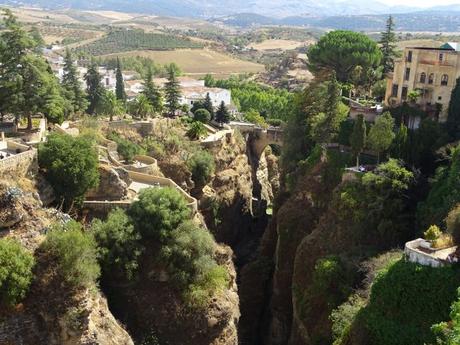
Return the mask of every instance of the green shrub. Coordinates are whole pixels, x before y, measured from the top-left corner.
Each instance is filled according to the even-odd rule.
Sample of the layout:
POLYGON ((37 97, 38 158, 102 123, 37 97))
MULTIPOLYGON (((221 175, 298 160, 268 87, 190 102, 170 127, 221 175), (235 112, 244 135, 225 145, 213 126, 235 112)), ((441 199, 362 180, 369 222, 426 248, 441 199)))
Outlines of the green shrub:
POLYGON ((203 306, 208 301, 210 296, 215 292, 223 288, 228 280, 228 276, 226 270, 222 267, 218 266, 213 257, 215 245, 212 235, 207 231, 195 225, 191 220, 182 224, 176 229, 171 232, 170 240, 163 247, 161 253, 161 260, 167 264, 168 271, 175 285, 182 290, 187 301, 191 304, 199 306, 203 306))
POLYGON ((190 126, 189 130, 187 131, 187 135, 190 139, 195 140, 196 140, 203 136, 207 134, 207 131, 205 127, 202 122, 196 121, 195 121, 191 123, 190 126))
POLYGON ((166 153, 165 148, 163 143, 157 140, 152 137, 149 137, 145 138, 142 144, 143 147, 147 153, 149 155, 157 159, 163 159, 166 155, 166 153))
POLYGON ((181 223, 190 218, 191 212, 183 195, 177 189, 170 187, 158 189, 154 188, 143 189, 139 194, 139 199, 134 202, 128 211, 128 215, 132 218, 135 228, 139 230, 143 238, 157 240, 164 242, 171 237, 171 232, 178 227, 181 223))
MULTIPOLYGON (((451 321, 447 322, 443 322, 433 325, 431 329, 437 337, 436 344, 441 345, 455 345, 460 344, 460 298, 452 304, 450 309, 451 311, 450 315, 451 321)), ((457 292, 460 297, 460 288, 457 292)))
POLYGON ((211 115, 209 111, 203 108, 199 109, 194 112, 194 120, 203 123, 208 123, 211 119, 211 115))
POLYGON ((449 307, 456 297, 456 290, 460 283, 459 268, 451 267, 434 268, 426 266, 422 266, 400 260, 380 272, 375 279, 371 291, 369 305, 361 311, 358 317, 358 323, 367 334, 368 344, 379 345, 392 345, 409 344, 414 345, 433 344, 436 340, 431 330, 431 325, 449 319, 449 307))
POLYGON ((429 241, 434 241, 436 240, 440 237, 442 233, 438 226, 434 225, 431 225, 424 233, 424 238, 429 241))
POLYGON ((16 305, 26 294, 33 277, 32 269, 34 265, 35 261, 31 253, 27 251, 18 243, 9 239, 0 239, 0 303, 6 305, 16 305))
POLYGON ((40 167, 45 170, 45 175, 59 198, 63 198, 68 204, 74 200, 81 201, 85 193, 91 188, 96 187, 99 181, 98 166, 98 155, 94 146, 94 142, 82 137, 75 138, 69 135, 53 133, 47 137, 47 141, 39 145, 38 155, 38 159, 40 167))
POLYGON ((117 143, 117 152, 129 163, 133 161, 134 156, 141 153, 141 147, 135 143, 129 140, 123 138, 114 132, 107 137, 111 140, 117 143))
POLYGON ((72 220, 64 225, 58 224, 53 226, 41 246, 42 250, 50 255, 57 263, 59 272, 67 283, 72 287, 90 287, 94 285, 100 273, 100 269, 97 260, 97 249, 95 240, 91 235, 83 231, 79 223, 72 220))
POLYGON ((125 277, 128 279, 132 279, 136 272, 138 267, 138 260, 143 250, 139 242, 140 238, 140 234, 135 230, 129 218, 124 211, 119 208, 109 213, 107 220, 103 221, 96 219, 92 222, 91 228, 98 245, 99 259, 104 276, 108 276, 112 278, 125 277))
POLYGON ((210 153, 206 151, 198 151, 188 160, 187 164, 189 168, 192 173, 192 178, 197 186, 203 186, 210 181, 211 178, 214 173, 215 167, 214 157, 210 153))

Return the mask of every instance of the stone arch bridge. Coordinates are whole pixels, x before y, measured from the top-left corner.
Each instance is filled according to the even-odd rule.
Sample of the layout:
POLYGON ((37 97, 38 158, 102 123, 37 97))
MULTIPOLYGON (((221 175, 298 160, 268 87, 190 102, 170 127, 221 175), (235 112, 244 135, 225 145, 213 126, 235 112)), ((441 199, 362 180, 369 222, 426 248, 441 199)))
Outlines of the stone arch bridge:
POLYGON ((253 155, 258 158, 260 157, 267 146, 273 144, 280 146, 284 145, 283 144, 283 129, 278 127, 271 127, 266 128, 266 129, 251 123, 241 122, 230 122, 229 124, 231 128, 239 130, 243 135, 246 139, 253 155))

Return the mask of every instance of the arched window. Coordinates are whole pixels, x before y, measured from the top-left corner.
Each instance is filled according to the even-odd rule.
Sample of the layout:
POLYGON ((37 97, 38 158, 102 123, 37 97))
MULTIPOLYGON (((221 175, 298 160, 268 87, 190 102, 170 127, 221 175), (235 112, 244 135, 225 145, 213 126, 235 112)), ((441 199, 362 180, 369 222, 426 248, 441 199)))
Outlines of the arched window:
POLYGON ((448 76, 449 75, 446 74, 442 75, 441 80, 441 85, 444 86, 448 85, 448 76))
POLYGON ((433 84, 434 82, 434 75, 435 74, 431 73, 428 78, 428 84, 433 84))
POLYGON ((423 71, 420 75, 420 83, 425 83, 426 81, 426 73, 424 72, 423 71))

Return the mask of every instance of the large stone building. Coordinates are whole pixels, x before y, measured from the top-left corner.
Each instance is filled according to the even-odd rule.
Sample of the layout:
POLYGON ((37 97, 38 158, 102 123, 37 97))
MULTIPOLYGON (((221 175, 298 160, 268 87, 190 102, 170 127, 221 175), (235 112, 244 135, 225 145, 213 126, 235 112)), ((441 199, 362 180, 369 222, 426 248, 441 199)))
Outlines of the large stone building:
POLYGON ((388 106, 395 106, 404 102, 409 102, 408 95, 414 90, 419 93, 416 103, 423 109, 435 116, 439 116, 439 121, 445 121, 447 116, 447 111, 452 90, 455 85, 457 79, 460 75, 460 46, 456 43, 446 43, 437 48, 431 47, 406 47, 402 57, 395 62, 394 72, 388 75, 385 101, 388 106))

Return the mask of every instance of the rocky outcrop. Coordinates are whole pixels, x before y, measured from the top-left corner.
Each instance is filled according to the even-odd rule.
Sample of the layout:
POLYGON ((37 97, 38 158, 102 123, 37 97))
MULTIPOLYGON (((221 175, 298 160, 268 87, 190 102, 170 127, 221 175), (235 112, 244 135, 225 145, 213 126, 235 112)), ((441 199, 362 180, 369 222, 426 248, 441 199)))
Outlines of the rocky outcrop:
MULTIPOLYGON (((105 299, 97 289, 76 291, 66 288, 52 261, 38 249, 52 223, 69 221, 70 217, 54 209, 43 208, 37 189, 24 190, 8 181, 1 181, 0 186, 0 199, 3 204, 0 208, 0 216, 4 224, 8 222, 8 230, 0 229, 0 237, 6 237, 15 239, 34 254, 36 261, 34 272, 34 280, 23 303, 9 310, 0 309, 0 345, 16 344, 29 345, 45 344, 57 345, 133 345, 131 338, 115 319, 109 310, 105 299)), ((31 181, 27 186, 35 186, 31 181)))
POLYGON ((202 211, 205 216, 208 225, 213 232, 218 242, 223 242, 229 245, 234 246, 245 237, 251 228, 252 216, 252 190, 253 186, 252 177, 252 171, 246 153, 246 144, 243 138, 237 132, 232 136, 227 136, 220 146, 212 147, 211 152, 215 158, 216 166, 215 176, 209 184, 204 190, 205 192, 200 199, 203 199, 203 205, 211 205, 211 208, 203 207, 202 211))
POLYGON ((128 188, 131 181, 129 177, 128 173, 125 169, 121 168, 113 168, 107 165, 100 164, 98 168, 99 174, 99 183, 98 187, 89 191, 86 196, 88 199, 111 200, 122 200, 127 198, 129 189, 128 188))
POLYGON ((129 286, 111 286, 106 289, 110 295, 111 307, 122 321, 127 325, 131 334, 140 341, 150 338, 162 343, 174 345, 184 344, 197 345, 238 345, 238 339, 237 326, 240 315, 239 310, 239 300, 236 282, 236 274, 232 260, 233 252, 228 246, 216 246, 215 261, 226 268, 229 274, 230 280, 226 289, 215 293, 210 299, 206 306, 198 307, 192 307, 185 304, 181 295, 168 279, 167 275, 157 267, 148 268, 150 277, 129 286))

